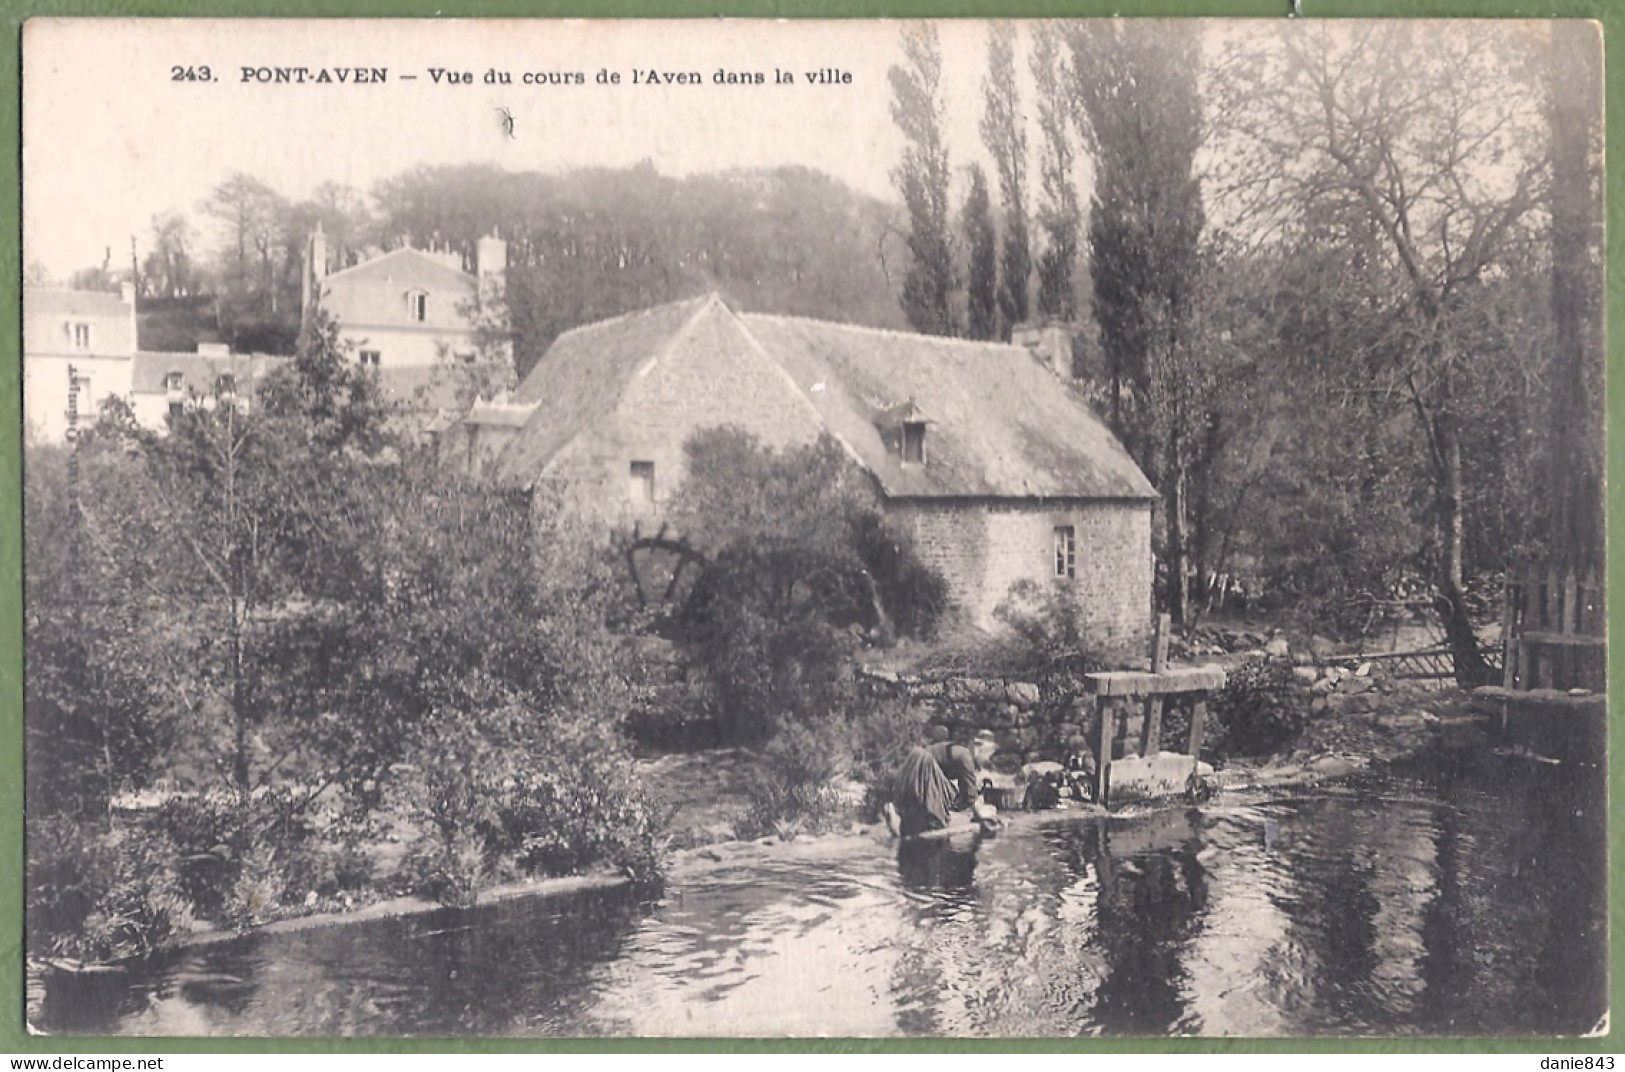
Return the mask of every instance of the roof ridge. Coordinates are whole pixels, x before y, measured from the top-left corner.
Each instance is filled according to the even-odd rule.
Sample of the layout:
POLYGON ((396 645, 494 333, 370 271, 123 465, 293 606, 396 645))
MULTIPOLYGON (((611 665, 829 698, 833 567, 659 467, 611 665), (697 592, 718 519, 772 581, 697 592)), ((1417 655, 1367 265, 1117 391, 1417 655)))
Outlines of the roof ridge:
POLYGON ((430 263, 469 279, 476 279, 476 276, 459 268, 454 268, 437 259, 435 254, 408 246, 404 246, 397 249, 388 251, 370 259, 337 271, 328 273, 320 277, 319 281, 324 282, 361 269, 372 267, 387 259, 409 253, 418 255, 427 259, 430 263))
POLYGON ((758 312, 744 312, 737 314, 742 318, 750 318, 798 322, 870 334, 960 346, 995 347, 1029 352, 1027 348, 1014 343, 995 340, 974 340, 951 336, 941 336, 890 328, 885 328, 790 314, 758 312))
POLYGON ((611 317, 576 325, 562 332, 554 338, 554 343, 583 332, 607 327, 637 318, 667 311, 681 305, 704 302, 707 298, 717 297, 716 291, 712 291, 708 294, 665 302, 658 305, 630 311, 611 317))

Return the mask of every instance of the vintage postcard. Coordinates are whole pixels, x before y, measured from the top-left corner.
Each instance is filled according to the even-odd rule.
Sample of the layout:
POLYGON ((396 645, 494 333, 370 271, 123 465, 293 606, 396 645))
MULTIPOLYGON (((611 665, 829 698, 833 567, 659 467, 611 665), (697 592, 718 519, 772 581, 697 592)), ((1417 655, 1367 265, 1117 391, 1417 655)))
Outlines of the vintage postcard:
POLYGON ((27 1024, 50 1036, 583 1037, 1586 1036, 1608 1025, 1601 28, 1586 21, 538 21, 36 19, 23 37, 27 1024))

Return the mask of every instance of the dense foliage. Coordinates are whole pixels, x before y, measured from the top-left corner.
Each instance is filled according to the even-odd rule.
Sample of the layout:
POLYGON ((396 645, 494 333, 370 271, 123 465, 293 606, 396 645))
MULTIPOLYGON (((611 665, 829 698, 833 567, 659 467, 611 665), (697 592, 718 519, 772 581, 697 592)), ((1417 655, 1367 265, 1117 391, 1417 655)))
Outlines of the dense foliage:
POLYGON ((160 944, 196 915, 218 924, 245 926, 395 882, 361 852, 391 824, 462 854, 458 891, 432 880, 425 885, 461 899, 492 875, 556 874, 604 864, 652 878, 655 818, 640 793, 621 734, 628 654, 607 626, 615 589, 601 543, 575 528, 550 501, 460 481, 392 431, 372 380, 338 350, 336 325, 318 321, 290 366, 261 383, 250 407, 230 391, 196 399, 158 434, 141 430, 114 406, 69 457, 61 448, 31 447, 27 504, 28 729, 31 949, 105 958, 160 944), (474 786, 477 810, 459 810, 474 786))

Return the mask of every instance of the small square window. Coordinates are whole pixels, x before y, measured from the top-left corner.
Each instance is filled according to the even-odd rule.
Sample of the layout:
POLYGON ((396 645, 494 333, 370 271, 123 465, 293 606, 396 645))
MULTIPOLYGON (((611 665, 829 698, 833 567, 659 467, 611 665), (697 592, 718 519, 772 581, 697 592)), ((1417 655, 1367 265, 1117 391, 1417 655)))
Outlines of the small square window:
POLYGON ((630 499, 636 505, 652 505, 655 500, 655 469, 653 461, 633 461, 630 465, 630 499))
POLYGON ((1076 557, 1075 538, 1075 528, 1071 526, 1057 526, 1054 530, 1054 566, 1055 576, 1059 578, 1075 578, 1075 561, 1076 557))
POLYGON ((167 373, 165 377, 165 387, 166 393, 175 394, 181 392, 184 386, 184 375, 181 371, 175 370, 167 373))
POLYGON ((217 378, 216 393, 223 396, 235 395, 236 391, 236 376, 232 373, 222 373, 217 378))
POLYGON ((358 357, 360 365, 364 367, 375 368, 379 368, 381 356, 379 351, 373 350, 360 350, 358 357))
POLYGON ((184 403, 179 400, 173 400, 168 403, 168 416, 172 419, 176 419, 182 416, 184 412, 184 403))

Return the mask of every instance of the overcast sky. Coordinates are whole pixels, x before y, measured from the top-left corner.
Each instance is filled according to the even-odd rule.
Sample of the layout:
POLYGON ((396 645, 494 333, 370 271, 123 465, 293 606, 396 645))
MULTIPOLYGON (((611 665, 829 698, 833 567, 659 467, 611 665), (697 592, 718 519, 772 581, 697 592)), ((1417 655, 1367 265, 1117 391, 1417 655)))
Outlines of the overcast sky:
MULTIPOLYGON (((24 65, 24 264, 42 262, 57 277, 99 262, 110 245, 115 265, 127 264, 132 233, 145 256, 153 215, 174 208, 198 220, 197 206, 213 185, 236 170, 253 174, 284 195, 298 199, 326 180, 362 189, 415 165, 487 162, 515 170, 558 170, 590 165, 626 166, 648 159, 664 174, 797 163, 821 169, 870 194, 894 199, 889 177, 903 145, 890 117, 886 69, 900 59, 900 23, 691 21, 666 23, 330 21, 34 20, 26 28, 24 65), (387 67, 385 85, 243 83, 243 67, 387 67), (700 72, 703 86, 631 85, 632 69, 700 72), (526 87, 525 72, 581 72, 587 85, 526 87), (743 87, 711 84, 716 70, 764 72, 769 84, 743 87), (851 84, 811 85, 805 74, 826 67, 851 73, 851 84), (435 84, 431 67, 473 73, 473 86, 435 84), (214 82, 173 81, 174 68, 210 66, 214 82), (511 72, 514 84, 493 87, 482 80, 490 67, 511 72), (620 86, 600 85, 596 73, 605 68, 622 73, 620 86), (794 85, 773 84, 775 67, 794 73, 794 85), (503 131, 503 108, 515 117, 514 137, 503 131)), ((985 56, 985 26, 944 21, 945 84, 957 166, 981 151, 976 129, 985 56)))

